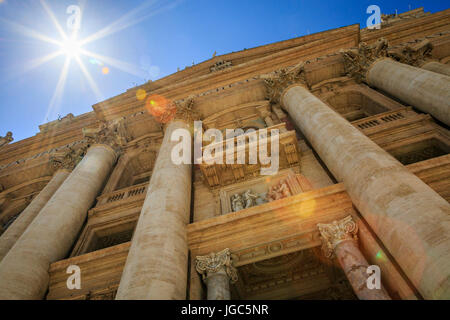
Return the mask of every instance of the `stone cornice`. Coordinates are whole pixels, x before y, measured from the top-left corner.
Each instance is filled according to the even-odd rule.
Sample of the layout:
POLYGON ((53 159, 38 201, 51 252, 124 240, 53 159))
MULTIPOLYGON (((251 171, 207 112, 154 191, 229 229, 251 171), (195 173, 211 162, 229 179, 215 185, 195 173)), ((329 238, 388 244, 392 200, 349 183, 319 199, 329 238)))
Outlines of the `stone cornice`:
POLYGON ((344 241, 357 241, 357 235, 358 227, 350 215, 340 220, 334 221, 328 224, 317 224, 317 226, 321 235, 323 245, 322 249, 326 257, 333 257, 336 246, 340 243, 344 241))
POLYGON ((207 277, 213 273, 216 273, 222 270, 225 271, 229 278, 231 283, 235 283, 238 280, 237 271, 232 264, 230 250, 228 248, 216 253, 213 252, 208 255, 204 256, 196 256, 196 269, 198 273, 202 275, 203 280, 206 280, 207 277))

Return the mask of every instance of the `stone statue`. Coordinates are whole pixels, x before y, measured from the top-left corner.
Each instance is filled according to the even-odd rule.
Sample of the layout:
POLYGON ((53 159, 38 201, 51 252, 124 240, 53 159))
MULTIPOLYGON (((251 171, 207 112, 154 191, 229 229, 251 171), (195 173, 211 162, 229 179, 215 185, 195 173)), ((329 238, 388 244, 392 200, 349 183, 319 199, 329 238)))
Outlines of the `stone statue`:
POLYGON ((249 189, 245 191, 243 195, 243 199, 245 204, 245 208, 249 208, 255 205, 255 201, 258 197, 258 195, 253 193, 251 193, 253 192, 249 189))
POLYGON ((233 212, 236 212, 241 210, 244 209, 244 203, 242 198, 241 195, 236 193, 236 194, 233 195, 231 199, 232 207, 233 212))
POLYGON ((256 204, 254 205, 260 205, 268 202, 267 199, 267 193, 262 193, 258 194, 258 196, 255 201, 256 204))
POLYGON ((269 202, 288 197, 292 195, 287 185, 285 180, 281 180, 280 182, 271 187, 268 193, 267 194, 267 199, 269 202))
POLYGON ((4 146, 4 145, 8 144, 12 141, 14 140, 12 136, 12 132, 8 131, 5 137, 0 137, 0 147, 4 146))

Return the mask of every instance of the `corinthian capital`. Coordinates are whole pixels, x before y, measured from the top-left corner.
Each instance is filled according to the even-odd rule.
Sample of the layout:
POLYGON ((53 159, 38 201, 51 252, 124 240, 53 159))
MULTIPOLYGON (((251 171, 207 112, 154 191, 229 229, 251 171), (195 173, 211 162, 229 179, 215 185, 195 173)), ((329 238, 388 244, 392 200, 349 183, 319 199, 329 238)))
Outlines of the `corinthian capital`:
POLYGON ((201 118, 199 113, 194 109, 194 98, 191 96, 183 100, 178 100, 174 102, 168 101, 161 109, 152 113, 158 123, 166 124, 174 120, 183 120, 190 123, 201 118))
POLYGON ((73 170, 76 165, 80 162, 86 153, 87 145, 83 145, 75 149, 70 147, 68 147, 54 153, 50 156, 50 160, 54 168, 58 169, 62 169, 73 170))
POLYGON ((408 45, 404 47, 396 48, 389 51, 389 56, 398 61, 402 63, 408 64, 417 67, 421 67, 427 60, 431 60, 431 53, 433 49, 433 45, 431 44, 429 40, 422 40, 422 41, 412 46, 408 45))
POLYGON ((281 69, 269 74, 263 75, 262 77, 265 83, 267 91, 267 97, 270 101, 275 103, 279 102, 280 97, 283 91, 289 86, 298 83, 305 85, 307 85, 304 70, 304 62, 300 62, 300 63, 292 67, 285 68, 281 69))
POLYGON ((83 128, 83 134, 85 138, 89 144, 104 144, 109 146, 115 150, 116 152, 120 152, 123 147, 131 140, 131 138, 128 133, 125 123, 125 118, 120 119, 111 121, 112 122, 102 122, 98 128, 83 128))
POLYGON ((175 102, 176 108, 174 119, 183 120, 187 122, 192 122, 201 118, 199 113, 195 110, 194 109, 194 98, 192 97, 188 97, 187 99, 183 100, 184 101, 179 100, 175 102))
POLYGON ((231 256, 228 248, 216 253, 211 253, 206 256, 196 256, 196 269, 199 274, 201 274, 204 280, 212 273, 216 273, 222 270, 225 271, 229 278, 231 283, 237 282, 237 271, 232 265, 231 256))
POLYGON ((373 63, 378 59, 388 57, 388 42, 385 38, 381 38, 374 43, 369 45, 364 42, 360 43, 358 48, 347 50, 341 51, 344 61, 345 72, 349 75, 355 78, 358 82, 366 80, 366 76, 367 72, 373 63))
POLYGON ((358 229, 357 225, 353 220, 351 216, 347 216, 347 217, 338 221, 334 221, 329 224, 318 224, 317 226, 321 235, 323 244, 322 248, 324 252, 325 256, 330 258, 334 255, 334 250, 339 243, 350 240, 355 241, 357 240, 357 233, 358 229))

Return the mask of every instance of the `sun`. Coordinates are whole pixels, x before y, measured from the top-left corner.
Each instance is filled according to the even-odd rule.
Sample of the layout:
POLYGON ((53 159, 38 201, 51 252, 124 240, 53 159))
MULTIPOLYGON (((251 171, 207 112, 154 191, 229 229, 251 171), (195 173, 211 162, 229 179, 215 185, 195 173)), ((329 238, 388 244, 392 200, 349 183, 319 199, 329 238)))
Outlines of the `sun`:
POLYGON ((78 58, 81 52, 81 44, 80 42, 75 39, 77 38, 70 37, 72 38, 68 38, 60 43, 60 45, 61 49, 66 56, 70 58, 78 58))

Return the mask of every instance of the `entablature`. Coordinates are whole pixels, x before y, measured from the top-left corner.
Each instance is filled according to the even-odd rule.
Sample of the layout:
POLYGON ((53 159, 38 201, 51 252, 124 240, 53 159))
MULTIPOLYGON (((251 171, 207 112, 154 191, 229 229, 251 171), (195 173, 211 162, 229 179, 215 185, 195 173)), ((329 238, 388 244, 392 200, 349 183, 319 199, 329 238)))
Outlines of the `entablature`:
MULTIPOLYGON (((202 148, 202 154, 205 154, 206 149, 212 150, 220 144, 223 152, 220 152, 207 162, 198 159, 199 166, 205 180, 209 187, 213 189, 231 184, 240 182, 248 178, 253 178, 260 175, 261 168, 269 166, 271 164, 262 164, 259 157, 255 164, 237 164, 238 155, 239 151, 245 154, 245 159, 250 159, 250 151, 257 155, 259 152, 258 138, 256 141, 249 141, 253 134, 251 133, 246 133, 242 136, 238 136, 215 143, 210 144, 202 148), (233 145, 233 155, 227 156, 227 146, 233 145), (233 158, 233 164, 227 164, 227 159, 233 158), (238 144, 243 139, 244 144, 238 144)), ((279 169, 283 169, 300 165, 300 152, 298 148, 298 143, 295 131, 286 131, 285 122, 277 125, 267 128, 267 153, 271 148, 271 134, 274 129, 279 132, 278 136, 279 142, 279 169)), ((254 131, 256 136, 260 136, 261 130, 254 131)))

